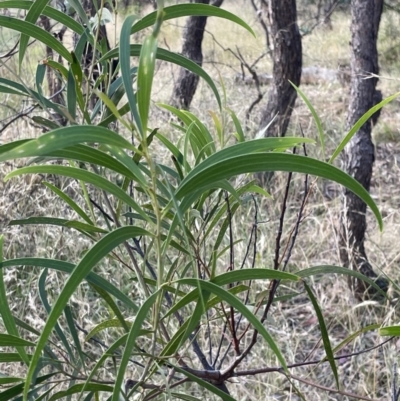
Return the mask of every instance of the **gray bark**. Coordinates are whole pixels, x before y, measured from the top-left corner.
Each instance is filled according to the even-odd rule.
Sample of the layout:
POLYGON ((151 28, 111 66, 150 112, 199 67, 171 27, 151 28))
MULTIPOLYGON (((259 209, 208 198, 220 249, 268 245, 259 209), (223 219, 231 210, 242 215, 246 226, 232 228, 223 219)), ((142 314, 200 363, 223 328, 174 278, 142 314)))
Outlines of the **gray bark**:
MULTIPOLYGON (((351 128, 361 116, 382 99, 381 93, 376 90, 377 77, 365 78, 379 73, 377 45, 377 38, 383 3, 383 0, 352 0, 351 43, 351 93, 346 122, 347 131, 351 128)), ((345 189, 344 198, 344 211, 341 224, 340 247, 341 262, 347 267, 357 270, 366 275, 373 278, 377 277, 367 258, 364 241, 367 226, 366 221, 366 204, 350 191, 345 189)), ((346 147, 344 153, 345 170, 369 191, 374 161, 374 147, 371 137, 372 126, 377 120, 378 116, 376 114, 372 119, 363 125, 346 147)), ((350 279, 349 283, 357 298, 361 299, 367 294, 365 282, 350 279)), ((382 288, 386 287, 384 280, 377 282, 382 288)))
MULTIPOLYGON (((262 116, 259 128, 261 130, 268 126, 268 128, 265 132, 264 136, 285 136, 294 104, 297 96, 295 90, 289 81, 293 82, 296 86, 300 85, 302 65, 302 48, 301 37, 297 23, 297 19, 296 0, 264 0, 263 4, 267 5, 269 23, 270 37, 273 48, 273 81, 268 94, 268 102, 262 116)), ((265 184, 269 181, 271 174, 257 174, 258 180, 265 184)))
POLYGON ((273 81, 268 96, 268 101, 267 106, 263 113, 260 125, 261 130, 269 124, 271 124, 266 132, 266 136, 284 136, 286 132, 296 97, 296 92, 289 81, 293 82, 296 86, 300 85, 301 72, 302 66, 302 46, 300 33, 296 21, 297 17, 296 0, 268 0, 268 8, 271 38, 273 45, 273 81))
MULTIPOLYGON (((202 16, 193 16, 188 18, 184 29, 183 38, 183 42, 181 54, 195 62, 201 66, 203 62, 202 45, 207 18, 202 16)), ((189 109, 198 85, 199 80, 199 76, 183 68, 180 68, 177 80, 176 80, 171 98, 171 104, 178 108, 189 109)), ((215 0, 210 2, 210 0, 191 0, 195 3, 206 4, 210 4, 218 7, 222 4, 223 0, 215 0)))

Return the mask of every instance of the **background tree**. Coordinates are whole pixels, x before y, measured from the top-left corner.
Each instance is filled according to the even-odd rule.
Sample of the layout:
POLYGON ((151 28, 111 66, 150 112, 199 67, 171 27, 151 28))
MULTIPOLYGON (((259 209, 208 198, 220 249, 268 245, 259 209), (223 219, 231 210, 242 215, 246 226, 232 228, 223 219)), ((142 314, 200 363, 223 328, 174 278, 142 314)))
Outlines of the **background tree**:
MULTIPOLYGON (((351 24, 351 93, 346 122, 346 130, 353 126, 361 116, 382 99, 382 93, 376 89, 378 80, 377 75, 379 71, 377 45, 377 39, 383 4, 383 0, 353 0, 351 4, 352 17, 351 24)), ((355 196, 345 189, 344 198, 344 209, 341 226, 340 245, 340 255, 342 263, 347 267, 357 270, 370 277, 376 278, 377 275, 368 261, 364 245, 366 228, 366 204, 355 196)), ((374 145, 371 139, 371 132, 373 124, 377 121, 379 115, 375 114, 370 121, 364 124, 346 147, 344 154, 345 166, 348 173, 356 179, 369 191, 370 185, 374 160, 374 145)), ((366 288, 364 283, 352 280, 350 283, 354 290, 357 297, 362 298, 366 288)), ((378 281, 381 287, 388 287, 383 279, 378 281)))
MULTIPOLYGON (((261 130, 268 126, 264 134, 266 136, 284 136, 286 132, 296 97, 296 92, 289 81, 293 82, 297 87, 300 83, 302 64, 302 50, 301 37, 297 23, 297 12, 295 0, 262 0, 263 7, 267 13, 268 24, 270 32, 270 37, 273 53, 273 78, 268 95, 267 105, 262 115, 259 128, 261 130)), ((262 182, 268 181, 269 174, 258 175, 258 179, 262 182)))
MULTIPOLYGON (((195 62, 201 66, 203 62, 202 45, 207 18, 204 16, 193 16, 188 18, 184 29, 183 38, 183 42, 181 54, 195 62)), ((189 109, 191 103, 195 94, 199 80, 199 76, 181 67, 179 70, 179 74, 174 86, 171 98, 171 104, 178 108, 189 109)), ((218 7, 222 6, 223 0, 192 0, 191 3, 208 4, 218 7)))
POLYGON ((267 136, 284 136, 289 123, 292 110, 296 97, 296 92, 289 81, 293 82, 296 86, 300 84, 302 64, 302 51, 301 38, 296 19, 297 19, 296 0, 267 0, 263 0, 264 7, 267 10, 270 30, 270 36, 273 48, 273 79, 271 87, 268 94, 268 100, 266 108, 263 113, 260 125, 260 130, 270 124, 265 134, 267 136))

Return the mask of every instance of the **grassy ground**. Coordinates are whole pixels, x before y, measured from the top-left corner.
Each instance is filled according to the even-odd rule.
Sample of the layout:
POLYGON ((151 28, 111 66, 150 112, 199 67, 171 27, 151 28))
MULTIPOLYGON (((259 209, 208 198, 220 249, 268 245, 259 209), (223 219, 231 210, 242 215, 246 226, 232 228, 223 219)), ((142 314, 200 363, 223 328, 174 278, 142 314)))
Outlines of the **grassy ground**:
MULTIPOLYGON (((7 227, 9 220, 39 214, 72 217, 72 213, 39 185, 43 177, 33 176, 0 184, 0 228, 7 235, 6 258, 36 255, 77 261, 90 244, 66 230, 38 227, 21 229, 17 226, 7 227)), ((395 101, 382 111, 379 124, 375 128, 376 160, 371 191, 384 216, 385 230, 380 234, 372 217, 368 214, 369 222, 366 246, 370 260, 377 271, 383 271, 396 282, 399 274, 400 196, 399 178, 400 124, 399 102, 395 101)), ((204 46, 205 68, 216 80, 223 79, 226 90, 227 105, 244 121, 247 109, 257 95, 255 87, 235 83, 235 74, 240 71, 240 64, 228 49, 236 52, 238 47, 249 64, 265 51, 264 34, 249 6, 243 17, 243 1, 226 1, 227 8, 240 15, 256 30, 257 40, 238 27, 215 20, 208 21, 204 46)), ((319 180, 314 186, 290 263, 290 269, 294 271, 314 265, 339 264, 337 232, 341 203, 337 188, 319 180), (329 188, 334 197, 325 196, 329 188)), ((313 281, 313 287, 325 315, 333 347, 361 328, 374 323, 395 324, 399 320, 397 303, 356 302, 342 277, 326 276, 313 281)), ((275 305, 267 327, 278 342, 290 363, 321 358, 324 354, 315 313, 306 297, 299 297, 292 301, 275 305)), ((388 400, 391 394, 390 381, 393 364, 397 359, 400 341, 394 341, 369 353, 338 361, 341 390, 377 399, 388 400)), ((322 25, 304 38, 304 65, 336 69, 338 64, 349 60, 349 16, 343 11, 332 16, 333 30, 322 25)), ((326 134, 327 152, 331 153, 342 137, 349 91, 338 83, 322 83, 315 85, 307 85, 302 88, 321 117, 326 134)), ((43 326, 45 315, 35 291, 38 270, 24 269, 7 269, 5 278, 13 300, 12 311, 39 329, 43 326)), ((283 190, 286 184, 286 175, 277 173, 272 189, 274 200, 259 200, 260 222, 258 233, 258 265, 271 268, 283 190)), ((284 376, 275 373, 235 379, 228 387, 238 400, 299 400, 294 390, 284 376)), ((399 16, 386 13, 382 21, 379 47, 382 76, 379 85, 385 97, 399 90, 400 62, 398 51, 399 16)), ((79 325, 89 328, 102 319, 102 306, 84 285, 72 300, 79 309, 79 325)), ((168 102, 177 70, 164 62, 158 64, 153 98, 155 102, 168 102)), ((298 99, 292 118, 289 134, 300 135, 300 126, 306 136, 318 139, 315 126, 305 105, 298 99)), ((334 389, 334 378, 327 363, 314 367, 304 367, 293 370, 294 376, 334 389)), ((209 110, 216 110, 216 104, 207 85, 201 82, 192 105, 192 112, 211 125, 209 110)), ((293 179, 284 233, 286 241, 295 222, 305 178, 297 175, 293 179)), ((245 239, 235 247, 237 258, 244 254, 246 243, 253 222, 254 208, 250 202, 235 223, 238 238, 245 239)), ((347 400, 352 398, 313 387, 303 382, 293 381, 307 400, 347 400)), ((165 24, 161 45, 172 50, 180 50, 180 36, 184 21, 180 20, 165 24)), ((26 121, 20 120, 2 133, 1 142, 38 135, 37 131, 26 121)), ((340 356, 379 344, 382 340, 374 331, 360 336, 340 351, 340 356)), ((133 297, 137 296, 125 272, 105 263, 100 273, 131 293, 133 297)), ((245 362, 243 369, 277 365, 269 350, 260 346, 245 362)), ((154 105, 152 126, 158 126, 174 138, 178 135, 168 126, 168 118, 154 105)), ((265 98, 253 111, 248 122, 248 137, 256 135, 262 109, 265 105, 265 98)), ((24 68, 22 79, 32 82, 35 63, 41 58, 37 48, 24 68)), ((49 273, 47 287, 55 298, 64 278, 61 274, 49 273)), ((70 192, 72 197, 77 189, 72 181, 49 177, 70 192)), ((271 72, 271 60, 266 55, 257 66, 259 72, 271 72)), ((0 68, 0 75, 9 74, 8 69, 16 71, 16 60, 0 68)), ((14 98, 1 98, 1 103, 19 107, 14 98)), ((9 164, 1 167, 2 176, 16 166, 9 164)), ((318 148, 309 147, 308 154, 320 157, 318 148)), ((14 367, 1 365, 2 372, 11 374, 14 367)), ((301 13, 303 25, 308 23, 307 15, 301 13)), ((1 106, 0 116, 8 112, 1 106)))

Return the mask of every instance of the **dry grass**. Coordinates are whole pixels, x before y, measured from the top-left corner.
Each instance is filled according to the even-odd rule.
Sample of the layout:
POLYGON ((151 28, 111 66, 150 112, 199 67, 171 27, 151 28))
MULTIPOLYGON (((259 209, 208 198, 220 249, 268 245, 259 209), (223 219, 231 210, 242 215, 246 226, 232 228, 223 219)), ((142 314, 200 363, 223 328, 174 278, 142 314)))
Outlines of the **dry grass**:
MULTIPOLYGON (((9 220, 36 215, 51 215, 68 218, 77 218, 61 202, 45 191, 40 183, 43 177, 36 176, 1 183, 0 207, 1 231, 6 234, 6 257, 10 258, 34 255, 77 261, 90 244, 69 231, 56 228, 31 227, 27 228, 7 227, 9 220)), ((400 196, 399 181, 400 143, 398 102, 394 101, 382 112, 380 121, 374 132, 376 147, 376 160, 371 191, 384 216, 385 230, 380 234, 370 214, 366 246, 370 260, 377 271, 383 271, 396 282, 399 274, 400 196)), ((213 20, 209 21, 205 41, 205 69, 217 80, 222 77, 226 90, 227 105, 244 121, 246 111, 256 94, 255 88, 236 84, 233 76, 241 70, 237 59, 220 47, 235 51, 236 45, 250 63, 265 50, 263 33, 250 10, 244 19, 257 30, 258 39, 254 39, 240 28, 213 20)), ((312 284, 326 319, 333 347, 361 328, 373 323, 396 324, 399 318, 395 304, 380 304, 376 302, 357 303, 348 288, 345 278, 332 275, 313 279, 312 284)), ((290 271, 297 271, 313 265, 340 265, 336 233, 341 206, 339 196, 329 200, 323 195, 327 184, 318 180, 313 188, 289 266, 290 271)), ((304 295, 290 302, 280 303, 273 307, 267 327, 284 352, 288 363, 318 359, 324 356, 318 325, 312 306, 304 295)), ((393 342, 372 352, 338 362, 341 390, 384 400, 389 400, 391 370, 400 346, 400 342, 393 342)), ((343 13, 333 15, 333 31, 322 26, 304 38, 304 65, 335 69, 338 63, 349 59, 349 16, 343 13)), ((346 89, 335 83, 303 86, 304 91, 320 115, 325 129, 329 155, 342 137, 348 94, 346 89)), ((26 268, 7 269, 5 277, 11 297, 13 312, 38 329, 42 327, 46 316, 36 295, 36 288, 39 271, 26 268)), ((237 400, 299 400, 284 376, 275 373, 235 379, 228 386, 237 400)), ((271 268, 283 190, 286 183, 286 175, 277 173, 272 191, 275 200, 264 200, 259 202, 260 220, 266 222, 259 225, 257 265, 271 268)), ((389 53, 396 43, 392 33, 399 25, 398 15, 385 14, 381 28, 380 54, 383 60, 380 86, 386 96, 394 93, 399 87, 399 60, 389 53)), ((78 322, 88 329, 105 316, 102 305, 84 285, 72 299, 79 311, 78 322)), ((168 102, 177 69, 159 62, 153 95, 155 102, 168 102)), ((334 378, 327 363, 314 367, 304 367, 293 370, 293 374, 320 385, 335 388, 334 378)), ((309 111, 301 101, 297 101, 290 127, 290 134, 298 135, 300 125, 306 136, 318 139, 309 111)), ((301 199, 304 177, 294 175, 283 239, 287 240, 294 224, 301 199)), ((212 126, 208 110, 216 110, 216 103, 206 85, 201 81, 191 111, 212 126)), ((235 222, 237 236, 244 239, 235 249, 238 260, 244 252, 253 221, 254 209, 249 202, 235 222)), ((105 262, 100 273, 136 296, 135 290, 126 273, 105 262)), ((241 368, 276 366, 276 362, 269 349, 260 345, 241 368)), ((175 50, 180 48, 180 33, 185 21, 179 20, 166 24, 161 44, 175 50)), ((360 336, 340 351, 340 356, 373 346, 383 341, 374 331, 360 336)), ((351 398, 338 394, 329 393, 302 383, 294 382, 307 400, 347 400, 351 398)), ((2 134, 1 142, 38 135, 34 128, 26 122, 20 121, 2 134)), ((168 126, 168 118, 154 104, 152 124, 169 133, 174 140, 178 134, 168 126)), ((46 284, 53 300, 64 279, 61 274, 49 272, 46 284)), ((262 109, 265 104, 264 100, 252 113, 247 135, 251 137, 256 133, 262 109)), ((58 179, 57 185, 67 188, 73 196, 77 189, 71 181, 58 179)), ((232 11, 242 15, 243 0, 225 4, 232 11)), ((258 66, 260 72, 271 72, 271 61, 265 56, 258 66)), ((32 80, 34 61, 26 65, 26 80, 32 80)), ((319 147, 309 147, 309 154, 320 157, 319 147)), ((16 166, 2 165, 1 177, 16 166)), ((13 374, 13 367, 0 365, 3 372, 13 374)), ((2 65, 0 75, 8 74, 2 65)), ((15 60, 10 68, 16 69, 15 60)), ((228 124, 228 132, 234 128, 228 124)), ((2 103, 10 101, 2 98, 2 103)))

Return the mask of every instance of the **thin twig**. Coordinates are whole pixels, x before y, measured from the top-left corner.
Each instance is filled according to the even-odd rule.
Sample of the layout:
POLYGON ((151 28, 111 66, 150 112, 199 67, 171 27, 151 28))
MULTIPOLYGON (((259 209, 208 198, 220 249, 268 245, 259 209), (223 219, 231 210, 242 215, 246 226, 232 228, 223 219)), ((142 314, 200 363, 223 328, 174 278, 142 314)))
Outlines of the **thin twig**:
MULTIPOLYGON (((100 340, 97 339, 97 338, 93 336, 88 340, 99 345, 108 350, 109 348, 109 346, 100 340)), ((89 333, 87 330, 82 327, 75 321, 74 322, 76 328, 87 336, 89 333)), ((136 365, 141 367, 144 368, 144 365, 132 359, 129 359, 129 361, 136 365)), ((117 351, 113 351, 113 354, 119 356, 123 356, 117 351)))
MULTIPOLYGON (((229 229, 229 237, 230 259, 230 264, 228 270, 232 271, 235 270, 234 244, 233 236, 232 221, 232 215, 230 205, 228 192, 225 190, 225 199, 227 206, 227 216, 229 223, 228 225, 229 229)), ((233 345, 236 355, 240 355, 239 343, 237 338, 236 331, 235 312, 233 306, 230 306, 230 319, 227 320, 230 322, 230 327, 232 335, 232 341, 233 345)), ((233 286, 233 282, 229 287, 232 288, 233 286)))
MULTIPOLYGON (((256 5, 254 0, 251 0, 251 3, 257 15, 258 20, 262 27, 265 33, 266 37, 266 45, 269 50, 269 54, 271 55, 272 53, 269 36, 268 28, 262 16, 262 12, 256 5)), ((264 2, 262 2, 262 5, 264 5, 264 2)))
MULTIPOLYGON (((298 235, 300 224, 302 220, 304 210, 307 202, 309 190, 308 183, 308 176, 306 173, 304 181, 304 193, 297 217, 293 234, 291 237, 290 245, 286 253, 286 258, 283 264, 282 271, 285 271, 293 250, 298 235)), ((304 155, 307 156, 306 146, 303 144, 304 155)))
MULTIPOLYGON (((266 373, 279 372, 283 371, 283 367, 264 367, 266 368, 250 369, 242 371, 238 371, 234 372, 233 377, 246 376, 266 373)), ((394 339, 396 337, 390 337, 390 338, 377 345, 371 347, 363 350, 348 354, 337 356, 332 359, 336 360, 340 360, 349 358, 371 352, 372 351, 385 345, 394 339)), ((287 365, 288 370, 294 368, 320 364, 328 362, 328 358, 323 358, 325 359, 321 359, 305 362, 301 362, 287 365)))
MULTIPOLYGON (((382 399, 375 399, 358 395, 353 393, 351 393, 333 388, 328 387, 317 384, 317 383, 306 380, 299 377, 298 376, 290 375, 289 378, 296 380, 313 387, 318 388, 325 391, 350 397, 362 400, 371 401, 382 401, 382 399)), ((288 375, 282 372, 286 377, 288 375)))

